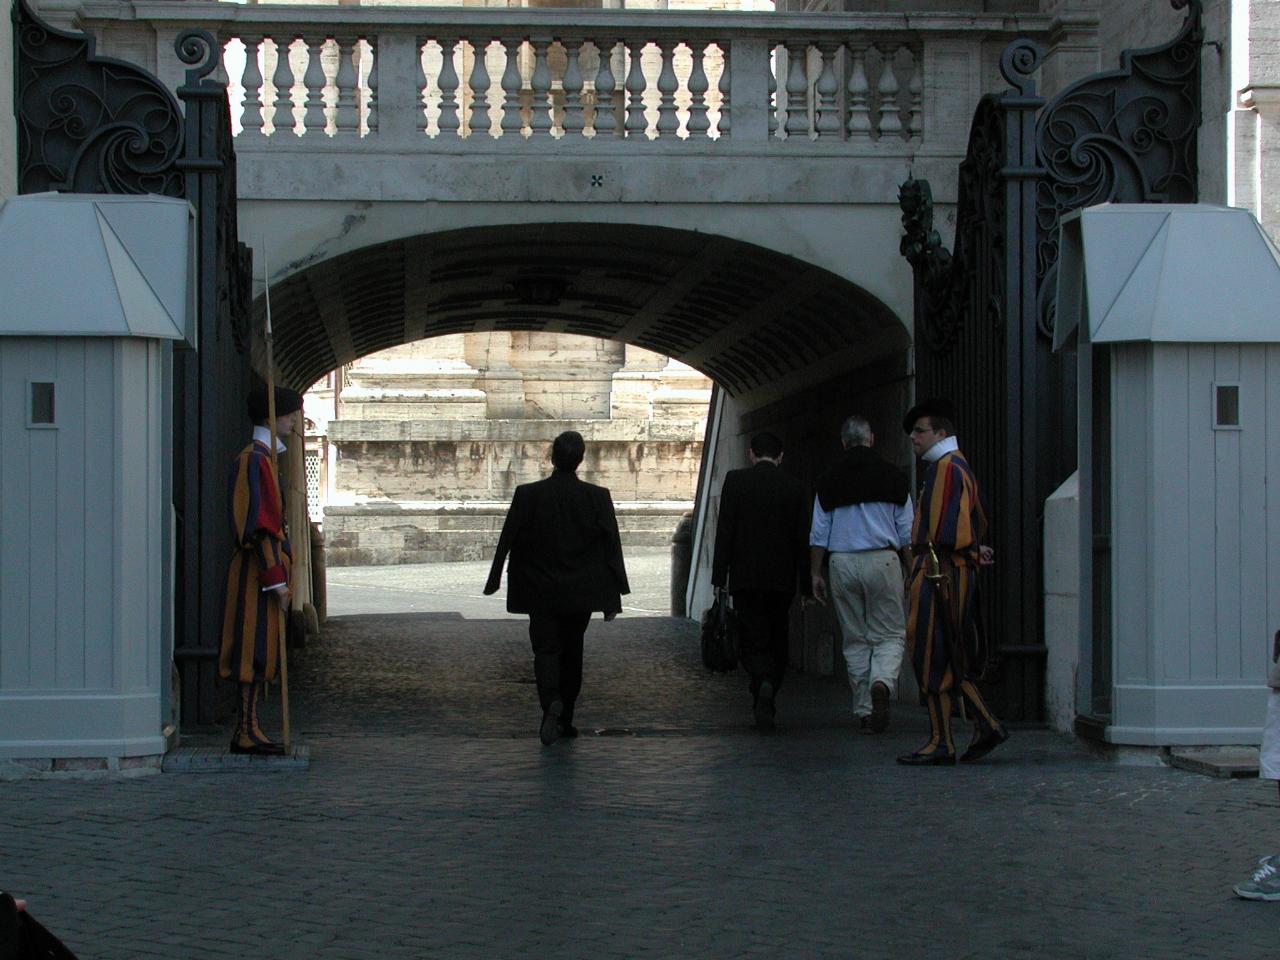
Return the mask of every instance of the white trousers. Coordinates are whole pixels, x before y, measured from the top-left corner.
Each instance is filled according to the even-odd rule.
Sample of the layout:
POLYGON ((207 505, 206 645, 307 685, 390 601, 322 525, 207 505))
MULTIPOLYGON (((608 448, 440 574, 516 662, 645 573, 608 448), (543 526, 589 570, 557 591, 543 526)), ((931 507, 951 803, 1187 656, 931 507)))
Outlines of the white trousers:
POLYGON ((903 657, 905 636, 905 602, 902 572, 897 553, 888 550, 857 553, 832 553, 829 562, 829 590, 842 634, 843 647, 852 695, 853 714, 860 717, 870 715, 872 707, 870 689, 875 682, 883 682, 894 693, 903 657))

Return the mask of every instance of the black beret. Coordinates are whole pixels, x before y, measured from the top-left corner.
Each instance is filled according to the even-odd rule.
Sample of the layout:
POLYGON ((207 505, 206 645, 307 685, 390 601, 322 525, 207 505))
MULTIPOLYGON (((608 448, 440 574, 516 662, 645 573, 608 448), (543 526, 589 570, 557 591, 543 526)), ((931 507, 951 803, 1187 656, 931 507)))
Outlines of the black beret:
POLYGON ((931 398, 919 402, 908 411, 903 420, 903 427, 904 433, 910 433, 918 420, 923 417, 937 417, 945 419, 956 425, 957 415, 955 408, 949 401, 939 398, 931 398))
MULTIPOLYGON (((247 410, 250 418, 255 424, 264 422, 269 419, 268 397, 266 387, 260 384, 250 392, 247 403, 247 410)), ((301 395, 295 391, 284 387, 275 387, 275 412, 277 417, 284 416, 302 409, 303 401, 301 395)))

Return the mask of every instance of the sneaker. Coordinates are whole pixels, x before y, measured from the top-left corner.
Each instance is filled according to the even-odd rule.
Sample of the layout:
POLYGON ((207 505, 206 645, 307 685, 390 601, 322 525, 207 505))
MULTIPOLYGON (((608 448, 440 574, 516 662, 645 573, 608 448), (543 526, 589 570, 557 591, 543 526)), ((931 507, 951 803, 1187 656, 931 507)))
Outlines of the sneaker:
POLYGON ((1233 890, 1237 896, 1245 899, 1267 901, 1280 901, 1280 854, 1261 858, 1258 862, 1258 868, 1249 879, 1234 886, 1233 890))

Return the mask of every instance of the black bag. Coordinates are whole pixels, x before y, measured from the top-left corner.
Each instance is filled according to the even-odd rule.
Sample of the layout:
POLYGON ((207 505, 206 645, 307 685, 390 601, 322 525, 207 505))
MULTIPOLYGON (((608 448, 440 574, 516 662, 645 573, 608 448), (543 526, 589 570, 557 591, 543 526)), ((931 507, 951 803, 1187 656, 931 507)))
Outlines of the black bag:
POLYGON ((701 631, 701 653, 703 665, 714 672, 731 672, 737 668, 739 660, 739 644, 740 626, 738 616, 729 603, 727 595, 722 591, 717 591, 716 599, 712 606, 703 616, 701 631))

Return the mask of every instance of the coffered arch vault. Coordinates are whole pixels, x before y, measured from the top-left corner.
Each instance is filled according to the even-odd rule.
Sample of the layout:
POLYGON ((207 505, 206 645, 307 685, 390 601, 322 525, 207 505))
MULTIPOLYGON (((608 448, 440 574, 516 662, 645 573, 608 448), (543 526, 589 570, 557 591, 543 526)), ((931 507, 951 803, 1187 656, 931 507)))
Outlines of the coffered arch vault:
POLYGON ((749 243, 695 231, 629 224, 556 223, 474 227, 392 240, 344 253, 306 267, 273 284, 271 294, 277 368, 285 381, 301 390, 337 366, 390 346, 438 335, 490 331, 562 332, 623 341, 675 357, 706 373, 734 397, 765 400, 789 394, 909 345, 908 330, 886 305, 861 287, 825 269, 749 243))

